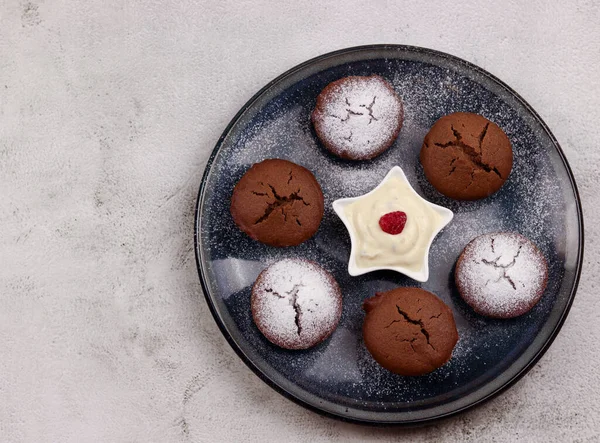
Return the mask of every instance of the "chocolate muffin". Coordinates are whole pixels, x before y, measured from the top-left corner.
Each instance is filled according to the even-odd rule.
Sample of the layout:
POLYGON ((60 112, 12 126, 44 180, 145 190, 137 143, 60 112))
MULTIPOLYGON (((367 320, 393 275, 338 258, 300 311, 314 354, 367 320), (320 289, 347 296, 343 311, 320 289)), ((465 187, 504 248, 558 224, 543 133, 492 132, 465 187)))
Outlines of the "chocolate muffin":
POLYGON ((342 158, 354 160, 364 160, 376 157, 389 148, 397 137, 402 127, 403 115, 402 101, 388 82, 380 76, 349 76, 330 83, 322 91, 317 98, 316 106, 311 117, 316 134, 326 149, 342 158))
POLYGON ((512 169, 513 155, 510 140, 498 125, 477 114, 458 112, 443 117, 436 121, 426 136, 420 154, 420 159, 426 178, 441 193, 456 200, 475 200, 487 197, 500 189, 507 179, 512 169))
POLYGON ((332 275, 315 263, 300 259, 284 259, 270 266, 259 275, 252 288, 251 303, 252 316, 257 327, 270 342, 280 347, 293 350, 310 348, 326 339, 338 325, 342 311, 342 298, 340 288, 332 275))
POLYGON ((252 238, 268 245, 281 247, 298 245, 313 236, 318 229, 324 213, 324 200, 320 185, 310 171, 303 167, 289 161, 278 159, 267 159, 252 166, 242 177, 234 188, 231 200, 230 211, 237 226, 252 238))
POLYGON ((528 238, 516 233, 501 232, 482 235, 472 240, 464 249, 457 262, 455 272, 455 281, 461 297, 478 313, 485 316, 497 318, 510 318, 519 316, 529 311, 540 299, 547 285, 548 270, 546 261, 540 250, 528 238))
POLYGON ((363 326, 363 336, 366 347, 376 361, 382 366, 392 372, 407 376, 415 376, 427 374, 442 366, 450 359, 454 347, 458 340, 458 334, 451 309, 440 299, 432 293, 419 288, 403 287, 378 294, 365 301, 363 305, 366 315, 363 326))

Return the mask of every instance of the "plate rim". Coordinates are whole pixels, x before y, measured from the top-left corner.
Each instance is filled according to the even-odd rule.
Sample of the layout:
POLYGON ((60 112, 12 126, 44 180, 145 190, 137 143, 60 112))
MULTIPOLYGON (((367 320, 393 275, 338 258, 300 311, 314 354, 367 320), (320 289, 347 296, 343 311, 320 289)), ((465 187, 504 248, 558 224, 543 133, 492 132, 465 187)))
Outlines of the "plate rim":
POLYGON ((203 293, 212 316, 227 342, 246 366, 274 391, 297 404, 320 415, 350 423, 375 426, 413 427, 441 421, 483 404, 500 395, 513 386, 536 365, 555 340, 570 312, 578 288, 582 270, 585 239, 583 213, 581 199, 572 170, 558 141, 541 117, 525 99, 506 83, 482 68, 466 60, 444 52, 419 46, 392 44, 371 44, 344 48, 316 56, 289 69, 271 80, 251 97, 232 118, 220 136, 207 161, 199 188, 194 214, 194 246, 196 265, 203 293), (524 367, 500 387, 481 398, 469 404, 451 411, 427 418, 415 418, 399 421, 382 421, 352 418, 321 409, 305 401, 276 384, 257 367, 243 352, 235 342, 219 316, 216 308, 210 296, 200 257, 200 209, 206 190, 207 179, 215 159, 226 137, 245 112, 267 91, 282 80, 315 63, 349 53, 379 51, 382 50, 394 50, 426 54, 431 56, 444 58, 460 63, 482 75, 504 88, 517 100, 521 103, 540 125, 549 137, 555 148, 565 168, 575 199, 579 234, 578 238, 579 246, 577 255, 574 281, 565 308, 546 341, 524 367))

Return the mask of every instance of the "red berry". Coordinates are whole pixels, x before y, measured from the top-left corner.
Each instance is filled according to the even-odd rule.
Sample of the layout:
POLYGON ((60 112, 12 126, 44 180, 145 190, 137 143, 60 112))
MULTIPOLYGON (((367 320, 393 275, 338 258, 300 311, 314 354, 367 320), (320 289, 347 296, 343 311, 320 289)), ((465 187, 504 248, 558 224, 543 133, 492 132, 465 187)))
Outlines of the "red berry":
POLYGON ((384 215, 379 219, 379 224, 382 230, 387 233, 392 235, 396 235, 401 233, 404 228, 406 223, 407 217, 406 213, 399 211, 394 211, 396 212, 391 212, 384 215))

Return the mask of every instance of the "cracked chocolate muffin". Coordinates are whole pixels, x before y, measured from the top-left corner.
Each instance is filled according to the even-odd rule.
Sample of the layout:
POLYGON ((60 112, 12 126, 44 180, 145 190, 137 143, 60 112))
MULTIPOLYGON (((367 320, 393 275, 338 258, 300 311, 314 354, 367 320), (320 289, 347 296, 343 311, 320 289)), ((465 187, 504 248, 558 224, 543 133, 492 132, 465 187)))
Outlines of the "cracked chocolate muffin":
POLYGON ((377 75, 370 76, 349 76, 328 84, 317 97, 316 107, 312 113, 311 118, 316 134, 326 149, 335 155, 345 159, 358 160, 372 159, 387 150, 393 143, 401 130, 403 119, 403 110, 402 101, 393 88, 385 79, 377 75))
POLYGON ((252 166, 242 177, 234 188, 231 200, 230 211, 237 226, 252 238, 268 245, 281 247, 297 245, 312 237, 318 229, 324 213, 324 200, 320 185, 310 171, 303 167, 289 161, 278 159, 267 159, 252 166))
POLYGON ((510 141, 504 132, 496 124, 477 114, 460 112, 447 115, 437 120, 426 136, 420 154, 420 159, 426 178, 441 193, 456 200, 475 200, 487 197, 500 189, 507 179, 512 169, 513 155, 510 141))
POLYGON ((458 340, 458 334, 451 309, 440 299, 433 294, 420 288, 401 287, 389 291, 378 293, 373 297, 366 300, 363 305, 366 315, 363 326, 363 335, 365 346, 379 364, 390 371, 405 376, 415 376, 427 374, 442 366, 451 358, 452 352, 458 340))
POLYGON ((292 350, 305 349, 312 347, 329 337, 338 325, 342 311, 342 296, 339 286, 331 274, 312 261, 300 259, 284 259, 270 266, 259 275, 252 288, 251 305, 253 319, 260 332, 272 343, 283 348, 292 350))
POLYGON ((516 233, 501 232, 486 234, 475 238, 465 248, 459 257, 455 271, 455 281, 460 294, 465 301, 469 305, 478 313, 485 316, 497 318, 513 318, 524 314, 535 306, 543 294, 547 284, 548 271, 546 261, 540 250, 528 238, 516 233))

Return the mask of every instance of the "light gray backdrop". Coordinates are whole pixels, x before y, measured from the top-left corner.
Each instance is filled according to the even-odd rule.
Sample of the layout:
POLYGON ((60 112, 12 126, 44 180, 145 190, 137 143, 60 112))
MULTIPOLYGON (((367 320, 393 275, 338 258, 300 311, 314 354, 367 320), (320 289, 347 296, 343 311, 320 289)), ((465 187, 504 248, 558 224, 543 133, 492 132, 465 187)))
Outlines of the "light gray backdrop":
POLYGON ((323 1, 61 0, 0 1, 0 442, 77 442, 298 441, 529 442, 600 441, 600 299, 598 295, 600 192, 598 170, 600 163, 600 7, 597 1, 548 2, 540 0, 521 2, 346 1, 335 4, 323 1), (264 84, 300 62, 332 50, 369 43, 411 44, 442 50, 476 63, 507 82, 537 110, 560 141, 572 166, 581 191, 587 223, 587 252, 581 285, 570 316, 550 351, 522 381, 498 398, 477 409, 432 427, 411 431, 366 428, 325 419, 290 402, 262 383, 236 356, 219 333, 201 293, 192 249, 193 209, 205 162, 223 129, 240 107, 264 84))

